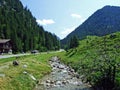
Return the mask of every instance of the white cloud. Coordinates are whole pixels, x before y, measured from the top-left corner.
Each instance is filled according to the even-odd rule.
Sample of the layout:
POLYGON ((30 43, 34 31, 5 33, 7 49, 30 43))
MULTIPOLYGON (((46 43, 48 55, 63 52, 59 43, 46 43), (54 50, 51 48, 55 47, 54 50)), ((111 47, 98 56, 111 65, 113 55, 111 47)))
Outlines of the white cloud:
POLYGON ((72 17, 75 18, 81 19, 83 17, 81 15, 77 14, 71 14, 72 17))
POLYGON ((74 30, 75 30, 76 27, 72 27, 70 28, 65 28, 64 31, 61 32, 61 34, 62 38, 66 37, 66 36, 74 30))
POLYGON ((47 19, 39 20, 40 19, 36 20, 37 23, 41 25, 45 25, 54 24, 55 22, 55 21, 51 19, 47 19))
POLYGON ((79 20, 80 20, 81 24, 82 23, 85 21, 85 17, 84 19, 81 15, 73 13, 72 15, 71 13, 71 17, 75 18, 79 20))

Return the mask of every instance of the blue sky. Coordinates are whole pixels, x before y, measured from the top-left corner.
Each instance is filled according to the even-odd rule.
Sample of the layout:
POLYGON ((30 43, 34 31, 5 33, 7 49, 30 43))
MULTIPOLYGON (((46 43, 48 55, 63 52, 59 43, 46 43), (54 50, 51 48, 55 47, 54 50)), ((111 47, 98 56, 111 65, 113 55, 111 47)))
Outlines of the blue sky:
POLYGON ((38 23, 43 26, 45 30, 55 34, 62 39, 65 37, 83 22, 91 15, 97 10, 100 9, 106 5, 116 6, 120 6, 120 0, 19 0, 24 4, 22 5, 27 6, 28 10, 29 8, 38 23))

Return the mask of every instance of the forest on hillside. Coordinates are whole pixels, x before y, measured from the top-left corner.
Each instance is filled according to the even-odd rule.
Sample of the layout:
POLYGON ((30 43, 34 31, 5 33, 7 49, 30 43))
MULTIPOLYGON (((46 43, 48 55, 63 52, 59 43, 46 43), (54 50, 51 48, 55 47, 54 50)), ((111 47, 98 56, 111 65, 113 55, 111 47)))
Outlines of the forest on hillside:
POLYGON ((14 53, 19 52, 25 52, 36 49, 40 51, 54 50, 58 50, 60 48, 59 41, 58 37, 56 35, 49 32, 45 31, 43 27, 37 24, 36 19, 32 14, 28 8, 27 7, 23 7, 22 3, 18 0, 0 0, 0 39, 11 39, 12 45, 12 49, 14 53))
POLYGON ((67 44, 71 37, 75 36, 75 35, 80 39, 85 39, 86 37, 86 36, 90 35, 103 36, 119 31, 120 31, 120 7, 114 6, 104 6, 104 7, 100 9, 95 12, 84 22, 79 26, 65 38, 62 40, 61 41, 62 44, 67 44))

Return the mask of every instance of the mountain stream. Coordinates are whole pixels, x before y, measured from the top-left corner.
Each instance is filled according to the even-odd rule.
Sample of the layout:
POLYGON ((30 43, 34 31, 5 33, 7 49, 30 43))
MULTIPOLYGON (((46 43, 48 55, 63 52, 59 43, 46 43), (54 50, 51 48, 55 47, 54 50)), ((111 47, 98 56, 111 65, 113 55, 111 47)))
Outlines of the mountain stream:
POLYGON ((74 71, 75 70, 67 66, 60 62, 59 58, 55 56, 56 57, 52 57, 50 61, 49 61, 52 68, 52 72, 48 75, 46 75, 42 80, 41 79, 37 85, 36 84, 35 90, 92 90, 89 85, 83 83, 79 77, 79 75, 74 71))

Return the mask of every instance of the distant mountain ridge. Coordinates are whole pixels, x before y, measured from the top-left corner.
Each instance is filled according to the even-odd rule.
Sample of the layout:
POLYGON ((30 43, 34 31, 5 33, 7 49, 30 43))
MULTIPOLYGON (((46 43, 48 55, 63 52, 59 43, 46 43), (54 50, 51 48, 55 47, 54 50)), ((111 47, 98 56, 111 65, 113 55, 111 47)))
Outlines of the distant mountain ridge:
POLYGON ((104 36, 105 35, 110 34, 115 32, 120 31, 120 7, 116 6, 107 6, 103 7, 104 8, 98 10, 86 20, 83 24, 79 26, 65 38, 62 40, 61 41, 62 44, 66 44, 69 40, 69 39, 75 35, 79 37, 79 39, 83 39, 84 38, 88 35, 104 36))

